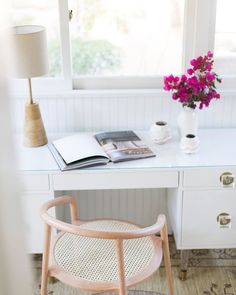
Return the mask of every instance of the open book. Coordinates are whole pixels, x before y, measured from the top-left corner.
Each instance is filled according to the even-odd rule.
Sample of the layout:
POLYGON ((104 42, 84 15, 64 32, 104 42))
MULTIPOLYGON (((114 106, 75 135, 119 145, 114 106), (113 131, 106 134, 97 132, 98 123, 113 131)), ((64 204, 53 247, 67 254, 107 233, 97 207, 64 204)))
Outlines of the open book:
POLYGON ((93 135, 86 133, 79 133, 53 141, 48 146, 60 168, 62 171, 105 164, 111 161, 115 163, 118 162, 138 159, 150 157, 154 157, 155 155, 147 145, 132 131, 128 130, 129 131, 117 131, 100 133, 93 135))

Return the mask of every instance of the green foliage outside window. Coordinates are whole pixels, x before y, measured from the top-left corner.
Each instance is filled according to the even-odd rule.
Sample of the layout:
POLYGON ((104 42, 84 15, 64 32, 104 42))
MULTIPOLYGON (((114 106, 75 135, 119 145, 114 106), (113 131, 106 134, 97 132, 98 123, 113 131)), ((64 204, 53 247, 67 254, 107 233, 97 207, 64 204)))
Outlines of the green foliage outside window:
POLYGON ((120 64, 120 53, 119 48, 116 47, 109 42, 104 40, 85 41, 79 40, 74 40, 72 56, 72 62, 74 74, 78 75, 97 74, 103 74, 107 71, 115 70, 120 64))
MULTIPOLYGON (((121 53, 119 48, 113 45, 109 42, 104 40, 84 41, 78 39, 73 41, 72 48, 73 48, 72 57, 72 61, 73 73, 76 75, 88 75, 105 74, 109 71, 110 72, 115 70, 120 67, 121 59, 121 53)), ((60 48, 58 42, 51 42, 49 45, 49 53, 50 69, 49 76, 57 76, 60 71, 61 66, 60 63, 61 60, 60 55, 60 48)))

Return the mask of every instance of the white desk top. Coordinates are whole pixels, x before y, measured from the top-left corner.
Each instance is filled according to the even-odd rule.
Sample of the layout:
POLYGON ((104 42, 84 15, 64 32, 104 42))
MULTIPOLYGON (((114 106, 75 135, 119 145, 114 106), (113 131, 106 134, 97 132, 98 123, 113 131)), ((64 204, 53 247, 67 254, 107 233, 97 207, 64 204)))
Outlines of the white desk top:
MULTIPOLYGON (((206 129, 199 131, 200 146, 198 151, 194 154, 185 154, 180 149, 178 136, 174 135, 169 141, 162 145, 155 144, 151 140, 148 132, 136 132, 157 155, 155 158, 150 158, 113 164, 104 165, 91 168, 82 168, 88 170, 102 170, 123 169, 134 169, 173 168, 179 169, 179 168, 228 166, 236 166, 236 129, 206 129)), ((18 166, 21 171, 52 171, 59 172, 60 170, 57 165, 47 146, 35 148, 30 148, 24 147, 21 138, 17 136, 16 143, 16 151, 18 158, 18 166)), ((80 169, 62 173, 75 173, 82 170, 80 169)))

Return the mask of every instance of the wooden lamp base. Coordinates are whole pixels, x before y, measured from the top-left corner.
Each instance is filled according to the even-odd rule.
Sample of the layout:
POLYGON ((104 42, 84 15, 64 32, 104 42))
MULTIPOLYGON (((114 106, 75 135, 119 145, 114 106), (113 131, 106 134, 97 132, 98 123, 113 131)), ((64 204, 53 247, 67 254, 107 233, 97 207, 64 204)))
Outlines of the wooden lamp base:
POLYGON ((26 103, 25 107, 25 111, 24 132, 24 145, 30 147, 36 147, 44 145, 48 142, 45 130, 41 116, 41 115, 38 103, 26 103))

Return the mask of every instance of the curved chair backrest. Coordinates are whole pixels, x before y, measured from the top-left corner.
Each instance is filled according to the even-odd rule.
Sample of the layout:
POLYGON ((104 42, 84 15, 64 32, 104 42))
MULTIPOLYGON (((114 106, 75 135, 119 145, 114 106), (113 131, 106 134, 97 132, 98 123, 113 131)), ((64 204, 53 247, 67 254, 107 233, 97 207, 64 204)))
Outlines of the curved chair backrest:
POLYGON ((78 216, 76 202, 74 198, 69 196, 62 196, 48 202, 43 205, 41 209, 41 216, 44 221, 49 225, 61 231, 70 233, 86 237, 104 239, 122 239, 120 240, 140 238, 151 235, 155 234, 161 231, 165 225, 166 221, 164 215, 159 215, 156 223, 148 227, 135 230, 123 231, 100 231, 82 228, 75 224, 78 220, 78 216), (64 204, 70 204, 71 220, 71 224, 59 220, 49 215, 47 211, 51 208, 60 205, 64 204))

